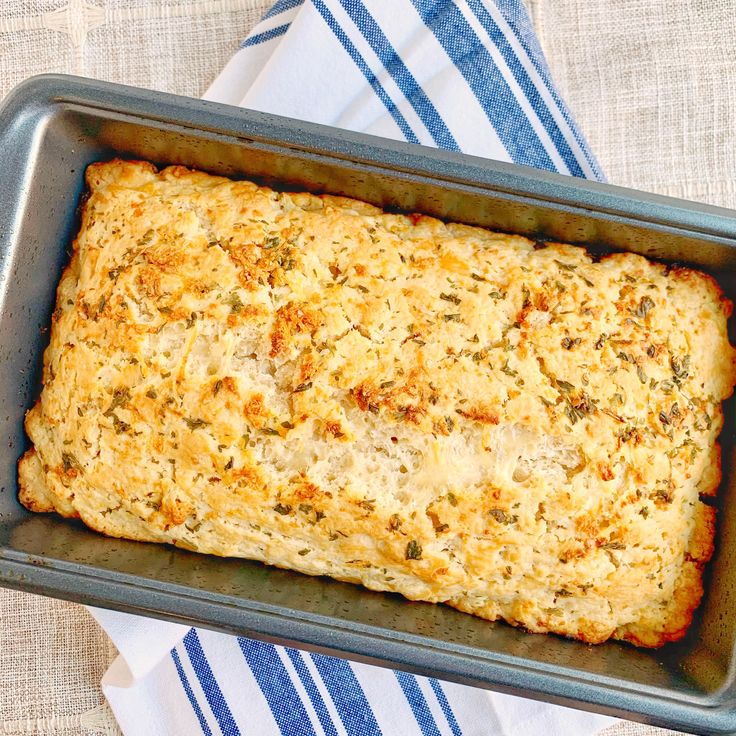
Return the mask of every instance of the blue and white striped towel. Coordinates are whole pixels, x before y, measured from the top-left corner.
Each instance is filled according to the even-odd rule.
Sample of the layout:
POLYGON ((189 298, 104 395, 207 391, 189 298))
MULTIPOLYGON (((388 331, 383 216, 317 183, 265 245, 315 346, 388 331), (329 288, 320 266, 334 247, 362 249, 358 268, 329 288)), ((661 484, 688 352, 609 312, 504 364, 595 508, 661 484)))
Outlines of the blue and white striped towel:
MULTIPOLYGON (((208 99, 429 146, 435 146, 599 180, 601 172, 555 89, 522 0, 279 0, 256 27, 205 95, 208 99)), ((323 736, 492 736, 588 736, 613 723, 610 718, 240 638, 114 612, 91 609, 121 651, 103 679, 103 690, 126 736, 252 735, 323 736)))
POLYGON ((353 130, 594 179, 602 179, 599 168, 553 84, 546 63, 521 0, 306 0, 279 0, 256 27, 207 92, 204 98, 353 130))

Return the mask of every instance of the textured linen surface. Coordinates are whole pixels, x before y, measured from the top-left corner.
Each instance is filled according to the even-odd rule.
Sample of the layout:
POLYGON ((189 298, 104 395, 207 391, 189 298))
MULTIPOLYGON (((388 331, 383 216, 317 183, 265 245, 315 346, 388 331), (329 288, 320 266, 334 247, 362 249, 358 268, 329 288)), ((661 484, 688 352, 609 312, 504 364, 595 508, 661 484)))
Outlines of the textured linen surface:
POLYGON ((611 183, 736 208, 736 32, 734 0, 532 0, 528 3, 536 30, 558 86, 611 183))
MULTIPOLYGON (((610 0, 529 0, 528 6, 556 83, 611 182, 736 207, 736 93, 736 56, 733 52, 736 24, 730 0, 617 0, 614 8, 610 0)), ((113 0, 109 2, 50 0, 4 0, 0 6, 0 95, 29 75, 49 71, 76 73, 199 97, 271 2, 267 0, 213 0, 198 2, 167 0, 113 0)), ((82 606, 0 590, 0 734, 117 734, 117 727, 104 709, 99 687, 100 676, 114 656, 103 633, 82 606)), ((606 736, 637 736, 672 733, 636 724, 621 723, 605 731, 606 736)))

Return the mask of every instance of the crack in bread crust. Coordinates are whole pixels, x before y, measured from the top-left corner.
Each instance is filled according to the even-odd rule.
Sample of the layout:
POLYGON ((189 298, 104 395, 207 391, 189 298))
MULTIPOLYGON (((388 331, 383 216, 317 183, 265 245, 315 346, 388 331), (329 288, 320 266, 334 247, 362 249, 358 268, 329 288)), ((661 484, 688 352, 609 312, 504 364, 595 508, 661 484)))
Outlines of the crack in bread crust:
POLYGON ((734 390, 734 354, 725 330, 731 307, 712 278, 690 269, 670 268, 624 252, 595 261, 582 247, 545 244, 425 217, 386 214, 371 205, 340 197, 290 194, 172 166, 159 172, 148 163, 115 161, 88 167, 89 194, 71 262, 59 285, 41 397, 25 422, 33 446, 19 463, 20 500, 28 509, 73 516, 106 535, 178 545, 198 552, 243 557, 451 606, 490 620, 501 619, 534 632, 554 632, 594 643, 616 638, 655 647, 684 635, 702 595, 701 570, 712 554, 715 512, 699 498, 714 494, 720 480, 721 403, 734 390))

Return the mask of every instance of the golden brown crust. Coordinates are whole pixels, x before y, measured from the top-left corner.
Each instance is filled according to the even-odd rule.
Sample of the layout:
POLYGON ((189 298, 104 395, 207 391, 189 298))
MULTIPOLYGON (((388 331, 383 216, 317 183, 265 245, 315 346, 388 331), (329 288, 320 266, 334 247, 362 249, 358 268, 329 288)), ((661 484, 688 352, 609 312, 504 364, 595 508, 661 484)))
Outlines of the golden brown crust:
POLYGON ((637 255, 617 253, 595 262, 583 249, 555 243, 539 250, 528 240, 425 217, 384 214, 374 206, 340 197, 285 194, 175 166, 159 172, 148 163, 115 161, 88 167, 90 193, 70 265, 61 280, 44 370, 44 392, 25 422, 34 446, 19 463, 20 499, 29 509, 75 516, 106 535, 169 543, 211 554, 248 557, 311 574, 323 574, 419 600, 442 601, 478 616, 597 643, 613 637, 652 647, 682 637, 702 594, 701 571, 712 553, 715 514, 699 497, 713 494, 720 480, 721 402, 734 390, 734 353, 725 334, 731 307, 712 278, 692 270, 654 264, 637 255))
POLYGON ((44 493, 45 483, 41 466, 35 448, 30 448, 19 461, 19 475, 20 481, 19 498, 22 504, 31 511, 38 512, 55 512, 55 506, 52 500, 44 493))

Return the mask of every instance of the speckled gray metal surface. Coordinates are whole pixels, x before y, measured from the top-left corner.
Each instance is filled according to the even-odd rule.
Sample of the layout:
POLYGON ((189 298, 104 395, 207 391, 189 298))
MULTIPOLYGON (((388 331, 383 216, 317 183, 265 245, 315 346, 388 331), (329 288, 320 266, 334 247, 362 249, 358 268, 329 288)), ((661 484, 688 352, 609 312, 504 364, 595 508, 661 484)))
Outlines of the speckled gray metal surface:
MULTIPOLYGON (((671 261, 689 261, 714 272, 729 296, 736 296, 736 221, 732 212, 543 173, 534 170, 352 134, 219 105, 72 78, 44 77, 28 82, 9 97, 0 111, 0 147, 4 158, 0 178, 0 448, 0 584, 311 648, 453 680, 702 733, 736 732, 733 671, 736 634, 733 592, 736 516, 722 513, 719 525, 718 554, 710 568, 707 597, 686 640, 653 652, 615 643, 592 647, 551 636, 531 636, 502 624, 493 625, 444 607, 417 603, 325 579, 312 578, 244 561, 209 558, 171 548, 103 538, 70 521, 26 513, 16 500, 15 465, 25 445, 21 417, 37 395, 40 362, 57 283, 74 230, 85 165, 116 154, 190 165, 219 173, 259 178, 269 183, 355 196, 378 204, 543 237, 622 248, 671 261)), ((724 505, 732 494, 733 405, 728 404, 724 436, 724 505)))

